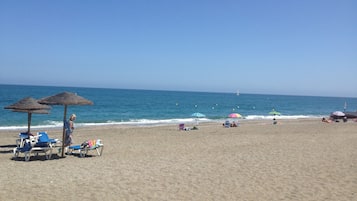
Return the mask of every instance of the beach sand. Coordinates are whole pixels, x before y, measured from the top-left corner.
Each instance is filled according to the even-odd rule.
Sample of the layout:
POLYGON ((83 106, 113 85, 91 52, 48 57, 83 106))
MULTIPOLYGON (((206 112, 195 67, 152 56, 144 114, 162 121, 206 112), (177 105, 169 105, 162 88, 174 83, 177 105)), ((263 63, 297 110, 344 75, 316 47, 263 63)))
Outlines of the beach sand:
MULTIPOLYGON (((34 157, 28 162, 12 159, 11 150, 20 131, 0 131, 0 200, 171 200, 259 200, 298 200, 305 201, 332 200, 336 201, 357 200, 357 122, 339 123, 323 123, 318 119, 307 120, 280 120, 276 126, 270 121, 242 121, 239 128, 224 128, 221 123, 201 123, 198 130, 178 131, 178 125, 150 127, 136 127, 112 126, 75 128, 74 139, 78 144, 88 139, 102 139, 105 146, 102 157, 95 156, 95 152, 90 152, 92 157, 79 158, 70 154, 64 158, 56 157, 51 160, 45 160, 41 157, 34 157)), ((61 129, 47 130, 50 137, 61 138, 61 129)))

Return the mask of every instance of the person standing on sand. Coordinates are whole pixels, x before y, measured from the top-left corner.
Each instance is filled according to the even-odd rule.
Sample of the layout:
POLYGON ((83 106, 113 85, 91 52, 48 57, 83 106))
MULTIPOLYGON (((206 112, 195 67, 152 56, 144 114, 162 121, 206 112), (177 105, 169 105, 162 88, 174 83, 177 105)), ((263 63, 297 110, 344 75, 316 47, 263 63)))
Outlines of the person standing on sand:
POLYGON ((70 146, 73 142, 73 138, 72 140, 73 136, 74 126, 74 122, 76 119, 76 115, 74 114, 72 114, 67 122, 66 120, 65 123, 65 134, 66 132, 65 139, 65 146, 70 146))
POLYGON ((273 124, 276 125, 277 123, 277 122, 276 118, 273 118, 273 124))

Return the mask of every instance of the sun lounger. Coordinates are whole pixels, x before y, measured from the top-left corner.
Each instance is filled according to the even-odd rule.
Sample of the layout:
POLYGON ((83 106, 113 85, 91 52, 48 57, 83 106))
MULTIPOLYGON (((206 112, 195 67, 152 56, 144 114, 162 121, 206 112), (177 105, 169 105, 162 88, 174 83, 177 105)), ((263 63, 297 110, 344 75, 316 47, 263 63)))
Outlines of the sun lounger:
POLYGON ((37 134, 39 135, 30 135, 26 133, 20 133, 19 135, 19 139, 16 140, 17 147, 13 149, 14 156, 17 158, 20 154, 24 154, 24 157, 25 161, 29 161, 31 156, 31 154, 38 155, 41 153, 45 154, 45 159, 50 159, 52 155, 52 151, 54 147, 55 144, 59 142, 58 140, 48 138, 48 137, 47 133, 43 132, 41 132, 37 134))
POLYGON ((179 124, 179 130, 182 131, 180 130, 187 131, 191 130, 191 128, 187 127, 185 127, 185 124, 181 123, 183 124, 179 124))
POLYGON ((84 157, 87 156, 88 152, 92 150, 95 150, 98 156, 101 156, 103 151, 104 145, 100 139, 96 139, 98 140, 87 140, 80 145, 76 145, 70 146, 68 147, 67 154, 76 154, 76 153, 80 155, 80 157, 84 157))
POLYGON ((230 123, 227 119, 224 124, 225 129, 226 128, 230 128, 230 123))
POLYGON ((185 129, 185 125, 182 123, 183 124, 179 124, 179 130, 184 130, 185 129))

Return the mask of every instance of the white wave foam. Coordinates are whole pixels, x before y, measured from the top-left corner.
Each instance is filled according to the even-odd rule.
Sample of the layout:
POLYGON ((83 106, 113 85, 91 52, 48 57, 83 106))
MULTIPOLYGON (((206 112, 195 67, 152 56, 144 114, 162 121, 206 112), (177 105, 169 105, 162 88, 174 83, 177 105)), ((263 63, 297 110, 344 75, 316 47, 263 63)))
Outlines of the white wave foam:
POLYGON ((201 122, 208 122, 213 120, 211 120, 206 118, 202 118, 198 120, 197 120, 194 118, 187 118, 183 119, 159 119, 155 120, 151 119, 132 119, 128 121, 119 121, 121 122, 115 121, 108 121, 104 123, 85 123, 75 124, 78 126, 87 126, 106 125, 154 125, 169 124, 188 123, 196 123, 196 121, 201 122))
MULTIPOLYGON (((226 118, 219 119, 199 118, 201 119, 191 118, 184 118, 180 119, 155 119, 157 120, 149 119, 132 119, 128 121, 112 121, 110 120, 106 122, 98 123, 76 123, 75 125, 76 127, 95 126, 118 125, 146 126, 154 125, 177 124, 181 123, 192 124, 204 122, 219 122, 225 120, 226 118)), ((314 118, 321 118, 321 116, 296 115, 290 115, 292 116, 287 115, 275 116, 253 115, 249 115, 243 118, 249 120, 272 120, 273 118, 280 119, 291 119, 314 118)), ((44 125, 31 126, 31 129, 39 130, 40 129, 47 129, 60 128, 63 126, 63 122, 57 121, 46 121, 44 125)), ((4 126, 0 128, 0 130, 26 130, 28 126, 4 126)))
POLYGON ((320 116, 316 116, 300 115, 284 115, 276 116, 268 115, 270 116, 258 115, 249 115, 245 117, 245 119, 252 120, 265 120, 263 119, 271 120, 275 118, 276 119, 296 119, 313 118, 320 118, 320 116))
MULTIPOLYGON (((26 126, 2 126, 4 127, 0 127, 0 130, 27 130, 28 127, 26 126)), ((31 126, 31 130, 34 129, 38 130, 41 129, 47 129, 52 128, 61 127, 64 125, 59 126, 49 125, 40 125, 36 126, 31 126)))

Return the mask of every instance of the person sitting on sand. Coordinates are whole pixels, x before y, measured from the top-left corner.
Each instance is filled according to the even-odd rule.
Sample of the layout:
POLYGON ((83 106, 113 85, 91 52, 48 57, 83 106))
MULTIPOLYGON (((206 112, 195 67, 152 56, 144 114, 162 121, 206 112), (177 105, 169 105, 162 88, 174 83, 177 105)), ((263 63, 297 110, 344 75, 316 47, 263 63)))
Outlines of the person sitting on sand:
POLYGON ((331 121, 333 120, 327 119, 324 117, 322 119, 322 122, 329 123, 333 122, 331 121))
POLYGON ((345 115, 343 118, 343 122, 345 123, 349 120, 348 119, 345 115))

